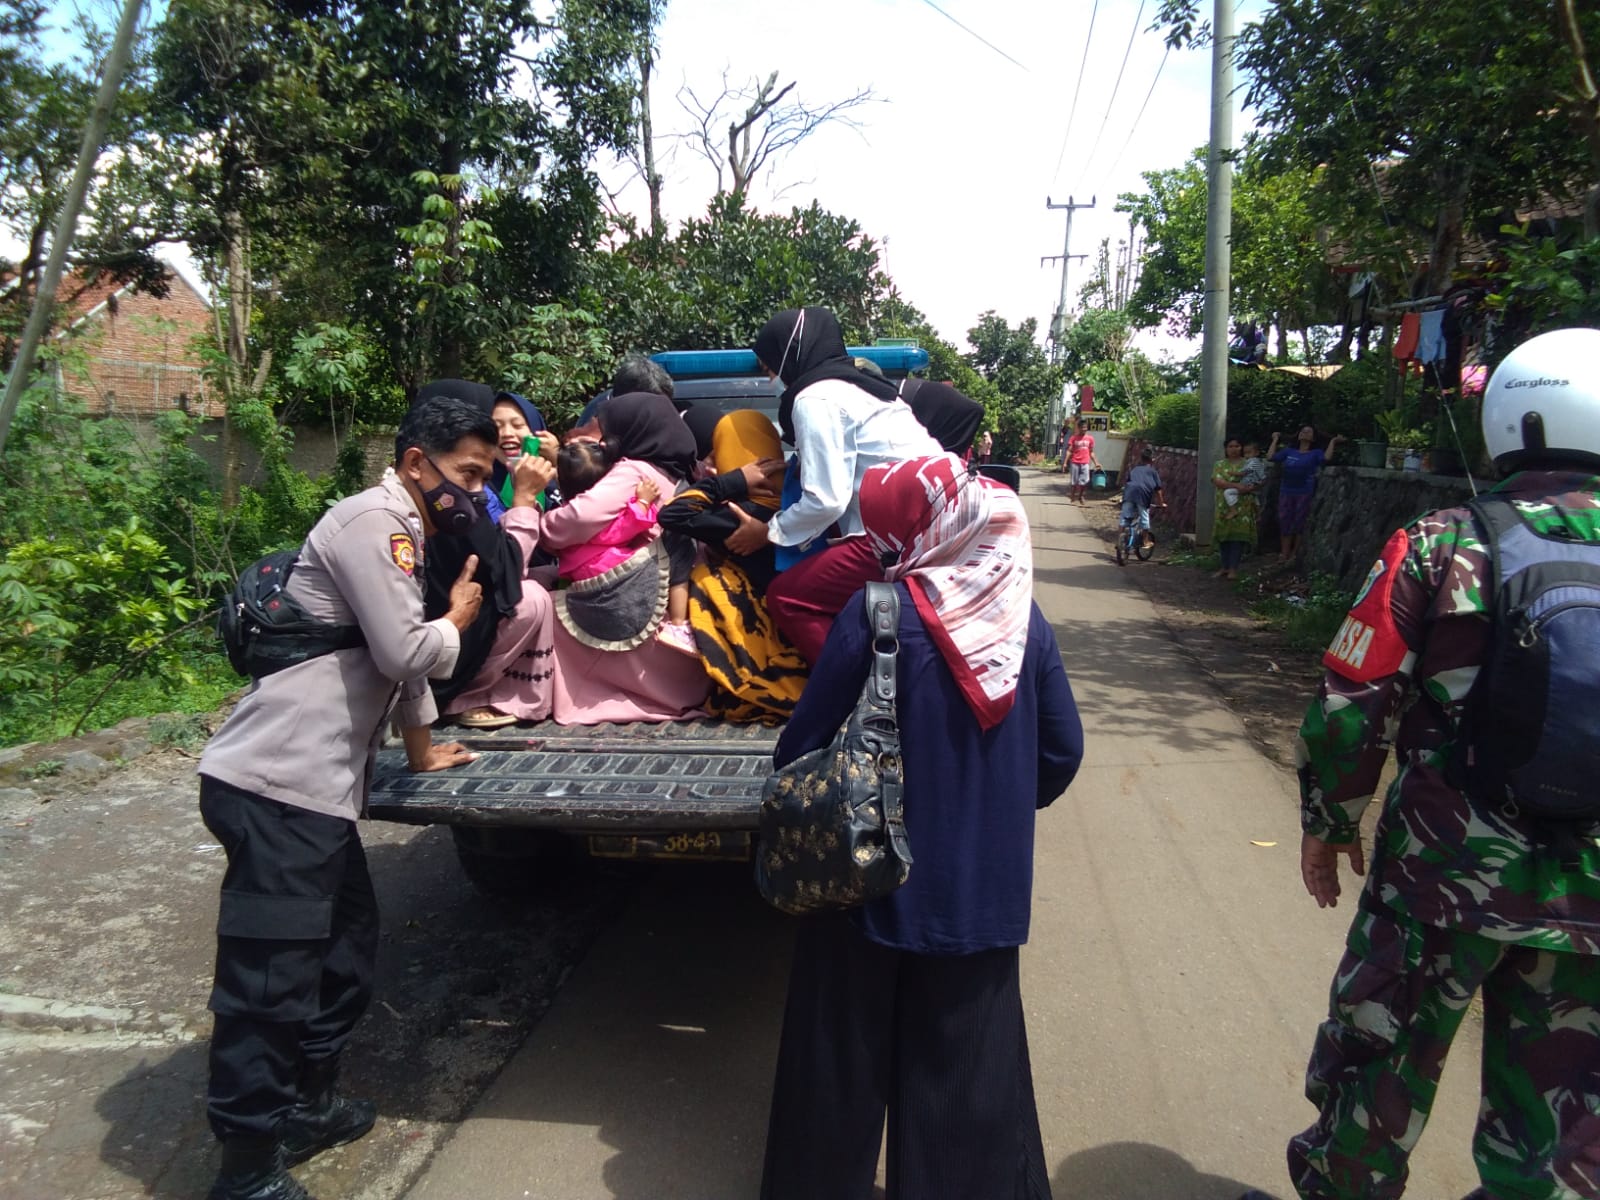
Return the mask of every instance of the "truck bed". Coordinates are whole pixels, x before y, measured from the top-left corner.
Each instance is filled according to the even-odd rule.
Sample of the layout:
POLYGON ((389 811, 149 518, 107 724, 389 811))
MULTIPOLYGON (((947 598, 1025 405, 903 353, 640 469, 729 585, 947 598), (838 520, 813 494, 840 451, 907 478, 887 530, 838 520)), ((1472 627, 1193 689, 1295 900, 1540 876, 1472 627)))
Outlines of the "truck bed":
POLYGON ((436 740, 458 740, 480 754, 473 763, 446 771, 415 775, 407 770, 403 750, 391 747, 379 753, 368 809, 370 818, 406 823, 538 829, 594 835, 702 831, 751 831, 756 829, 761 791, 780 729, 702 718, 675 722, 561 727, 552 722, 487 731, 455 729, 437 731, 436 740))

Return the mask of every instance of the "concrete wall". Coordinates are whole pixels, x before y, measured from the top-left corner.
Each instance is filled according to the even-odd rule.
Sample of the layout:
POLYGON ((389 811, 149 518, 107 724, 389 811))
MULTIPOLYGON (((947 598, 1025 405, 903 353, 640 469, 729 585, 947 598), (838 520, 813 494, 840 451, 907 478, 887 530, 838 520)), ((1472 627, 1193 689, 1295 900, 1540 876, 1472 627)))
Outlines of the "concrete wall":
MULTIPOLYGON (((1426 512, 1465 503, 1473 494, 1467 478, 1417 472, 1340 466, 1321 469, 1299 566, 1305 571, 1333 576, 1342 588, 1352 591, 1359 587, 1388 537, 1426 512)), ((1195 531, 1195 486, 1199 467, 1197 451, 1155 446, 1155 464, 1163 479, 1169 508, 1157 519, 1181 532, 1195 531)), ((1278 473, 1274 468, 1261 495, 1261 519, 1258 531, 1258 550, 1273 554, 1278 550, 1276 507, 1278 473)), ((1135 440, 1128 444, 1128 462, 1135 462, 1146 443, 1135 440)), ((1491 481, 1477 480, 1479 492, 1494 486, 1491 481)))
MULTIPOLYGON (((1322 469, 1308 525, 1304 569, 1334 576, 1342 587, 1352 591, 1361 585, 1388 536, 1430 510, 1463 504, 1473 495, 1467 478, 1357 467, 1329 467, 1322 469)), ((1479 479, 1477 486, 1481 492, 1493 484, 1479 479)))
MULTIPOLYGON (((331 433, 327 426, 293 426, 294 440, 288 456, 289 464, 315 478, 331 474, 335 468, 336 454, 331 433)), ((209 482, 220 489, 223 452, 221 439, 222 420, 207 420, 201 424, 199 431, 189 442, 189 447, 204 460, 209 468, 209 482)), ((361 434, 367 467, 365 479, 374 483, 393 458, 394 432, 361 434)), ((241 483, 248 485, 260 484, 260 456, 247 441, 241 445, 241 483)), ((139 443, 153 446, 157 441, 154 426, 147 421, 127 420, 125 424, 139 443)))

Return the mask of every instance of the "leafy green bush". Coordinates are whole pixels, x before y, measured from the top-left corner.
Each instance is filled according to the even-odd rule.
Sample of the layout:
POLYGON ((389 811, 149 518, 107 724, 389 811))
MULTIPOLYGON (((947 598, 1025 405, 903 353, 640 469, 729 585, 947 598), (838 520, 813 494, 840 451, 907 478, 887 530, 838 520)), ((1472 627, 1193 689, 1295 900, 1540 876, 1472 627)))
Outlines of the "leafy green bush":
POLYGON ((1200 397, 1198 393, 1174 393, 1158 397, 1149 404, 1149 425, 1143 432, 1150 441, 1158 445, 1197 449, 1200 423, 1200 397))
MULTIPOLYGON (((144 530, 135 516, 91 543, 73 538, 33 539, 11 547, 0 565, 0 693, 0 708, 39 708, 42 699, 54 713, 74 684, 100 667, 115 671, 115 677, 164 675, 180 668, 178 652, 172 637, 196 618, 205 605, 189 589, 178 564, 171 560, 163 544, 144 530)), ((88 698, 87 713, 100 697, 88 698)))
POLYGON ((1502 233, 1508 236, 1505 265, 1493 280, 1494 291, 1486 297, 1486 304, 1502 314, 1502 327, 1487 349, 1486 360, 1491 367, 1523 341, 1544 331, 1579 326, 1600 328, 1600 237, 1562 248, 1554 238, 1529 238, 1527 227, 1502 226, 1502 233))
POLYGON ((297 543, 325 508, 331 490, 286 464, 286 439, 266 404, 240 407, 244 425, 259 417, 264 480, 259 489, 243 488, 238 507, 223 511, 206 463, 187 446, 198 424, 181 413, 166 414, 154 423, 154 435, 113 419, 89 418, 76 402, 39 388, 24 397, 0 469, 6 504, 0 510, 0 744, 65 735, 86 722, 103 723, 171 708, 206 711, 239 686, 203 616, 242 567, 269 550, 297 543))
POLYGON ((1308 419, 1312 398, 1312 390, 1317 381, 1290 372, 1252 369, 1229 370, 1227 430, 1229 435, 1265 443, 1271 432, 1278 431, 1287 437, 1308 419))
POLYGON ((1363 360, 1345 365, 1329 379, 1318 382, 1312 392, 1312 401, 1307 417, 1320 432, 1327 434, 1340 433, 1353 440, 1370 440, 1378 437, 1374 419, 1387 408, 1384 390, 1386 372, 1392 369, 1382 355, 1374 354, 1363 360))
MULTIPOLYGON (((1229 371, 1226 434, 1265 445, 1272 432, 1277 431, 1288 441, 1300 427, 1310 422, 1322 436, 1340 432, 1349 438, 1374 436, 1373 416, 1383 408, 1383 365, 1376 359, 1346 366, 1325 381, 1280 370, 1234 369, 1229 371)), ((1199 401, 1198 393, 1181 393, 1160 397, 1152 402, 1147 433, 1161 444, 1193 447, 1198 443, 1199 401)))

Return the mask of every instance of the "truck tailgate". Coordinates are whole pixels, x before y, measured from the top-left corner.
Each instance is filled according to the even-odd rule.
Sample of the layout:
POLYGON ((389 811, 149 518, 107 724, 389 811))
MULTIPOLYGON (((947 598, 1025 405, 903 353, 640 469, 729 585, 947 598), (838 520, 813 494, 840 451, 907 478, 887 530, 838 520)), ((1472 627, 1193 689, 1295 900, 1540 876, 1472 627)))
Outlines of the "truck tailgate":
POLYGON ((378 758, 368 809, 370 818, 407 823, 543 828, 597 834, 652 830, 755 830, 761 789, 769 771, 779 729, 703 718, 689 721, 562 727, 552 722, 490 731, 440 730, 435 738, 459 741, 480 753, 474 762, 451 770, 424 774, 409 773, 401 748, 384 749, 378 758))

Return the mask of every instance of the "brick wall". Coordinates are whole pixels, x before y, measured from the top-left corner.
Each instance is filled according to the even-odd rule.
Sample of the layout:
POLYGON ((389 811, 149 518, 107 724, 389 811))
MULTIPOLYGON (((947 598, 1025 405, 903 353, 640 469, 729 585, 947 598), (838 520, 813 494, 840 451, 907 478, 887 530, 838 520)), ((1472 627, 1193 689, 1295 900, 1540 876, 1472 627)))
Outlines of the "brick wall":
POLYGON ((220 400, 202 378, 194 340, 212 333, 212 317, 208 305, 181 276, 173 275, 166 298, 124 291, 78 318, 71 331, 83 356, 58 372, 58 387, 85 403, 90 413, 147 418, 177 408, 212 418, 223 414, 220 400))

